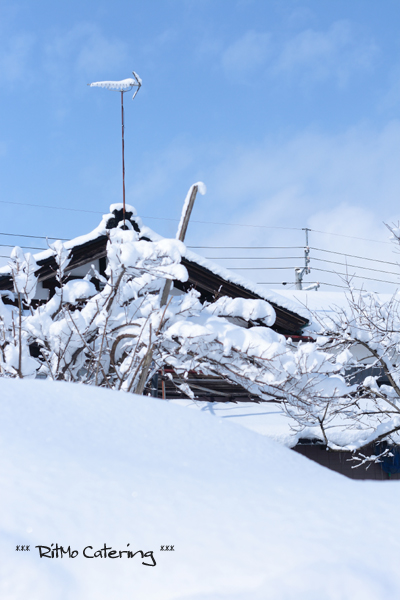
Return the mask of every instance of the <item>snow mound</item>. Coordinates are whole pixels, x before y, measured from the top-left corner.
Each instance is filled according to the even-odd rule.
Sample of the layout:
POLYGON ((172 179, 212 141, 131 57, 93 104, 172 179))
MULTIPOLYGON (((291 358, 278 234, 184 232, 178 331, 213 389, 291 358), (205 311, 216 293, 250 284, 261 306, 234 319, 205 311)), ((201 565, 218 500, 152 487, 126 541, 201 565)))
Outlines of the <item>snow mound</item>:
POLYGON ((88 298, 94 296, 97 292, 95 287, 93 283, 87 280, 83 279, 78 279, 76 280, 72 280, 68 282, 64 285, 63 292, 64 301, 66 302, 75 303, 79 299, 83 299, 88 298))
POLYGON ((400 496, 399 482, 354 482, 326 470, 261 435, 216 417, 159 400, 75 384, 0 379, 0 478, 2 492, 0 498, 0 597, 4 600, 24 598, 39 599, 85 600, 89 598, 211 600, 332 600, 340 598, 353 600, 392 599, 400 597, 399 547, 396 524, 400 496), (105 546, 118 550, 152 552, 157 566, 146 566, 140 555, 133 558, 85 558, 81 551, 90 545, 89 554, 105 546), (80 551, 76 558, 40 558, 36 545, 50 546, 54 544, 80 551), (30 552, 16 552, 16 545, 30 545, 30 552), (174 552, 160 551, 166 545, 174 545, 174 552))

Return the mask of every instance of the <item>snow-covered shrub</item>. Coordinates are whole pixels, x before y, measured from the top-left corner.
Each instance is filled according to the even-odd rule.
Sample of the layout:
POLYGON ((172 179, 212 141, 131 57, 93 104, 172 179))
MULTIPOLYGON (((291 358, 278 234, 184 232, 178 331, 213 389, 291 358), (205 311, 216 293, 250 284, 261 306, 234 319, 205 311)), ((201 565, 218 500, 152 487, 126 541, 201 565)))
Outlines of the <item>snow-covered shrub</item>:
POLYGON ((16 308, 0 304, 1 323, 0 366, 3 375, 24 377, 42 374, 57 380, 74 381, 132 392, 138 389, 139 378, 144 371, 147 382, 157 370, 168 365, 180 378, 179 386, 183 392, 193 397, 194 393, 184 381, 190 371, 220 377, 242 386, 255 396, 295 406, 309 406, 315 398, 339 397, 347 392, 344 378, 338 374, 341 369, 331 354, 322 352, 315 344, 301 344, 297 347, 270 328, 275 318, 273 309, 266 301, 223 297, 214 302, 201 304, 197 291, 191 290, 179 296, 171 296, 165 306, 159 306, 166 279, 186 281, 189 275, 180 261, 186 247, 176 240, 143 241, 127 220, 127 230, 119 226, 109 230, 107 250, 108 265, 105 278, 93 269, 84 280, 65 281, 65 269, 68 263, 68 252, 60 241, 51 246, 58 267, 57 280, 60 286, 48 302, 33 309, 30 302, 36 282, 33 259, 19 250, 14 252, 17 262, 13 274, 18 304, 16 308), (253 320, 265 325, 244 328, 236 323, 253 320), (29 347, 34 343, 40 350, 38 358, 29 357, 29 347), (91 280, 92 276, 99 280, 101 291, 97 291, 91 280))
MULTIPOLYGON (((356 451, 370 444, 386 443, 387 447, 377 445, 375 455, 371 457, 360 455, 362 464, 372 460, 379 461, 390 452, 390 445, 400 445, 400 292, 396 292, 389 300, 375 293, 354 289, 350 278, 347 282, 347 304, 342 307, 332 307, 328 313, 313 313, 309 334, 316 338, 320 351, 334 355, 334 360, 348 386, 346 394, 339 394, 332 398, 315 396, 311 404, 286 405, 287 411, 302 428, 318 428, 327 445, 335 449, 345 448, 356 451)), ((400 244, 400 227, 389 227, 396 245, 400 244)))

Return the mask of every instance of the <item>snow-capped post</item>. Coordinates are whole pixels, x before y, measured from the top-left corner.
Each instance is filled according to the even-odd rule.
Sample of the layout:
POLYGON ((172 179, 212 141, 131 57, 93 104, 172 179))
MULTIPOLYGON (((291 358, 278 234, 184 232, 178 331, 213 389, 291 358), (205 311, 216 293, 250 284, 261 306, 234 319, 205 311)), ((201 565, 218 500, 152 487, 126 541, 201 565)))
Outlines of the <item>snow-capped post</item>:
POLYGON ((130 91, 135 87, 137 88, 134 93, 132 99, 133 100, 137 94, 142 84, 140 77, 132 70, 133 78, 129 78, 119 81, 107 81, 95 82, 88 84, 91 87, 100 87, 115 91, 119 91, 121 94, 121 114, 122 136, 122 172, 123 194, 123 220, 125 226, 125 174, 124 151, 124 117, 123 94, 126 92, 130 91))
MULTIPOLYGON (((181 217, 176 237, 179 241, 184 242, 189 221, 198 190, 203 196, 206 192, 206 185, 202 182, 198 182, 191 186, 185 199, 181 214, 181 217)), ((146 357, 138 384, 135 391, 139 395, 143 394, 144 389, 147 379, 153 355, 152 349, 150 346, 146 357)), ((160 302, 160 307, 166 306, 172 283, 172 279, 167 279, 165 282, 160 302)))
MULTIPOLYGON (((203 195, 206 193, 206 185, 202 182, 198 182, 191 186, 186 197, 182 210, 181 217, 176 236, 177 240, 184 242, 191 214, 198 191, 203 195)), ((166 305, 172 284, 172 280, 166 280, 163 291, 160 303, 160 307, 166 305)))

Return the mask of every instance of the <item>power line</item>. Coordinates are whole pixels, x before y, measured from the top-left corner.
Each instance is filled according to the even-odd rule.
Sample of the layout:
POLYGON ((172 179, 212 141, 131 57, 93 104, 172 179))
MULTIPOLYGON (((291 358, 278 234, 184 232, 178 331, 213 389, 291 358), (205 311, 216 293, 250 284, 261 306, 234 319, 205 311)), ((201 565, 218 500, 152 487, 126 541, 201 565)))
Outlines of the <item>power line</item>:
MULTIPOLYGON (((218 249, 249 249, 253 250, 258 249, 300 249, 305 246, 210 246, 188 246, 189 248, 218 249)), ((237 256, 233 257, 204 257, 211 260, 301 260, 305 257, 240 257, 237 256)), ((388 265, 398 266, 397 263, 364 257, 315 247, 310 247, 311 250, 355 258, 361 260, 366 260, 388 265)), ((350 265, 336 261, 315 257, 313 255, 312 260, 358 269, 368 270, 380 273, 398 275, 397 273, 385 271, 359 265, 350 265)), ((63 242, 68 239, 45 236, 0 232, 0 235, 6 236, 48 240, 62 239, 63 242)), ((286 270, 298 268, 293 266, 287 267, 229 267, 233 270, 286 270)), ((396 282, 356 275, 352 275, 352 277, 396 285, 396 282)), ((314 270, 344 276, 349 276, 343 273, 337 273, 333 271, 312 267, 314 270)), ((22 247, 26 249, 39 250, 46 250, 46 248, 27 246, 22 247)), ((65 209, 80 212, 96 212, 77 209, 65 209)), ((0 244, 0 247, 13 247, 12 244, 0 244)), ((1 258, 8 258, 10 256, 0 255, 1 258)), ((295 229, 293 228, 278 228, 281 229, 295 229)), ((366 240, 366 238, 353 238, 360 239, 366 240)), ((34 206, 43 206, 41 205, 31 205, 34 206)), ((48 207, 43 205, 44 209, 48 207)), ((267 285, 276 285, 272 283, 267 285)), ((49 207, 52 208, 60 208, 58 207, 49 207)))
MULTIPOLYGON (((0 200, 0 203, 39 208, 70 211, 75 212, 81 212, 95 214, 105 214, 102 212, 76 208, 45 205, 38 204, 9 201, 0 200)), ((269 226, 246 224, 240 224, 221 222, 214 222, 206 221, 192 220, 190 221, 202 224, 210 224, 231 226, 240 227, 246 227, 270 229, 293 230, 302 231, 302 228, 293 228, 274 226, 269 226)), ((143 215, 141 218, 157 220, 173 221, 177 222, 181 219, 160 217, 148 216, 143 215)))
MULTIPOLYGON (((305 247, 303 246, 239 246, 187 246, 187 248, 200 249, 227 249, 242 250, 275 249, 302 249, 305 247)), ((399 263, 395 263, 390 261, 385 261, 380 259, 376 259, 369 257, 364 257, 356 255, 324 249, 310 246, 310 250, 314 250, 320 252, 331 253, 347 257, 356 258, 361 260, 365 260, 387 264, 395 266, 399 266, 399 263)), ((225 257, 215 257, 216 259, 220 259, 225 257)))
POLYGON ((392 245, 392 242, 388 242, 366 238, 361 237, 351 236, 343 234, 340 234, 329 232, 322 231, 318 230, 310 229, 308 230, 316 233, 320 233, 326 235, 330 235, 347 238, 373 242, 392 245))
MULTIPOLYGON (((319 258, 310 255, 310 260, 313 260, 347 267, 356 268, 387 274, 400 275, 400 273, 394 272, 390 272, 379 269, 375 269, 371 267, 366 267, 359 265, 353 265, 336 261, 331 261, 327 259, 319 258)), ((206 259, 213 260, 290 260, 288 259, 302 260, 305 258, 303 257, 236 257, 205 257, 206 259)), ((270 267, 246 267, 247 269, 252 270, 263 268, 267 269, 270 267)), ((234 270, 241 267, 228 267, 234 270)), ((310 267, 311 269, 314 267, 310 267)))
POLYGON ((39 236, 23 234, 9 233, 0 232, 0 236, 1 235, 16 237, 22 237, 38 239, 49 239, 65 241, 69 241, 69 239, 56 237, 44 236, 39 236))
POLYGON ((266 246, 261 247, 257 246, 200 246, 189 246, 188 244, 187 248, 191 249, 195 248, 196 249, 232 249, 236 250, 243 249, 249 249, 253 250, 258 249, 303 249, 305 246, 270 246, 266 247, 266 246))
POLYGON ((333 271, 322 269, 316 267, 312 267, 314 271, 319 271, 337 275, 346 277, 350 279, 354 277, 378 282, 389 283, 395 285, 399 285, 399 282, 395 282, 391 281, 377 279, 364 276, 359 276, 354 274, 350 275, 345 273, 340 273, 333 271))
POLYGON ((304 256, 300 257, 297 257, 290 256, 286 257, 203 257, 209 260, 284 260, 288 259, 299 260, 304 260, 304 256))
POLYGON ((375 259, 368 257, 362 257, 355 255, 353 255, 346 253, 323 249, 320 248, 310 247, 310 250, 320 251, 322 252, 331 253, 348 257, 355 258, 363 260, 367 260, 381 263, 388 264, 395 266, 400 266, 398 265, 400 264, 387 261, 384 261, 379 259, 375 259))
POLYGON ((289 266, 291 267, 284 266, 280 266, 278 267, 253 267, 255 268, 249 267, 229 267, 229 270, 245 270, 249 271, 256 270, 282 270, 295 269, 298 267, 289 266))
MULTIPOLYGON (((302 231, 306 228, 271 226, 249 224, 244 224, 206 221, 192 220, 193 223, 230 226, 237 227, 245 227, 267 229, 272 229, 292 231, 302 231)), ((103 212, 84 209, 46 205, 0 200, 0 203, 22 206, 59 210, 63 210, 73 212, 80 212, 94 214, 104 214, 103 212)), ((308 228, 309 231, 326 235, 330 235, 352 239, 356 239, 364 241, 368 241, 376 243, 391 244, 391 242, 384 242, 384 241, 335 233, 308 228)), ((147 216, 143 215, 142 218, 147 219, 170 221, 179 222, 179 219, 162 217, 147 216)))
MULTIPOLYGON (((320 281, 321 282, 307 282, 303 281, 304 284, 311 285, 318 283, 322 286, 322 285, 339 288, 349 290, 349 286, 343 286, 338 284, 334 284, 320 281)), ((279 283, 271 282, 257 282, 257 285, 296 285, 296 282, 277 282, 279 283)), ((356 291, 365 291, 361 288, 350 288, 356 291)), ((302 290, 295 290, 298 291, 310 291, 308 290, 304 289, 302 290)))
MULTIPOLYGON (((370 267, 366 267, 359 265, 352 265, 335 261, 331 261, 326 259, 322 259, 315 257, 311 257, 309 258, 313 261, 327 262, 325 263, 335 264, 348 267, 355 268, 372 271, 380 273, 391 274, 399 276, 400 272, 394 273, 396 272, 390 272, 379 269, 375 269, 370 267)), ((311 269, 313 268, 315 267, 311 267, 311 269)))
MULTIPOLYGON (((27 249, 42 250, 46 250, 46 248, 37 247, 25 246, 21 246, 21 248, 27 249)), ((8 247, 13 248, 16 246, 12 244, 0 244, 0 247, 8 247)))
POLYGON ((99 211, 94 211, 83 209, 78 209, 67 207, 59 207, 47 205, 43 205, 30 203, 26 203, 0 200, 0 203, 5 204, 9 204, 21 206, 26 206, 38 208, 43 208, 57 210, 62 210, 76 212, 80 212, 96 214, 104 214, 99 211))

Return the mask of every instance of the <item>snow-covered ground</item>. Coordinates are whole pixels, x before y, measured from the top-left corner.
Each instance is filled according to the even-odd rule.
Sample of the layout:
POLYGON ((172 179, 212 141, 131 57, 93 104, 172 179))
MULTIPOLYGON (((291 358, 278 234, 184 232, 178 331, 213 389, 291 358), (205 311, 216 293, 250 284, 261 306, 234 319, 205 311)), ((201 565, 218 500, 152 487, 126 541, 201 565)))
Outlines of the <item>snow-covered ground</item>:
MULTIPOLYGON (((265 436, 289 448, 295 447, 300 438, 311 439, 318 439, 324 444, 323 433, 319 425, 302 427, 292 418, 287 415, 278 403, 268 402, 255 403, 251 402, 209 402, 186 398, 170 400, 171 403, 205 413, 209 413, 219 418, 242 426, 249 430, 265 436)), ((368 425, 358 428, 354 426, 354 421, 343 414, 333 418, 327 427, 331 448, 342 449, 353 451, 373 441, 376 435, 376 428, 380 426, 380 430, 383 434, 383 426, 377 418, 371 417, 368 425)), ((400 436, 397 432, 391 435, 393 441, 400 444, 400 436)), ((392 427, 389 423, 386 427, 392 427)))
POLYGON ((354 482, 321 467, 266 437, 237 424, 235 419, 226 419, 198 410, 192 410, 160 400, 74 384, 0 378, 0 521, 0 599, 82 600, 95 599, 186 600, 397 600, 400 596, 400 559, 399 524, 400 482, 354 482), (86 558, 81 553, 89 545, 88 555, 106 545, 116 550, 142 550, 148 557, 86 558), (76 558, 40 558, 36 545, 58 544, 80 552, 76 558), (16 545, 30 545, 30 552, 16 552, 16 545), (159 550, 164 545, 174 545, 173 553, 159 550), (152 563, 151 551, 157 566, 145 566, 142 562, 152 563))

